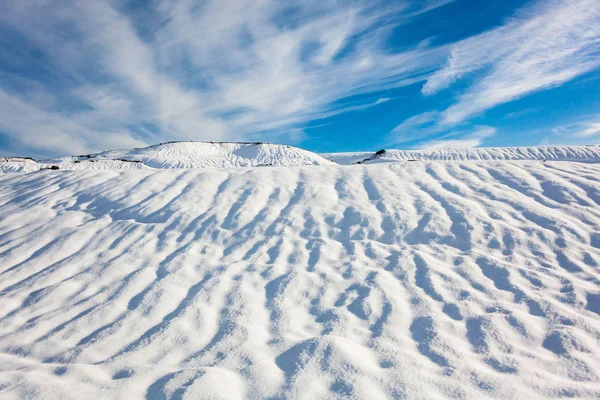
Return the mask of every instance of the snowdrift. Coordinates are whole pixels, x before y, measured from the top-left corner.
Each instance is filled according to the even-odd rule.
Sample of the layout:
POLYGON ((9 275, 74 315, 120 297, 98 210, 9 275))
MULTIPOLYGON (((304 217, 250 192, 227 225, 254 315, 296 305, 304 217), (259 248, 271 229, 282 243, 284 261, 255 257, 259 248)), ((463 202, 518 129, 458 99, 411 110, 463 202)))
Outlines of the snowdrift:
POLYGON ((428 150, 384 150, 376 152, 325 153, 321 155, 337 164, 346 165, 361 163, 362 164, 421 160, 422 161, 468 161, 501 160, 541 160, 564 161, 600 161, 600 146, 540 146, 536 147, 517 147, 458 149, 428 150))
POLYGON ((0 177, 0 397, 17 398, 341 398, 599 398, 600 385, 600 164, 578 163, 472 161, 445 163, 426 162, 325 168, 270 168, 215 170, 40 171, 32 174, 5 174, 0 177))

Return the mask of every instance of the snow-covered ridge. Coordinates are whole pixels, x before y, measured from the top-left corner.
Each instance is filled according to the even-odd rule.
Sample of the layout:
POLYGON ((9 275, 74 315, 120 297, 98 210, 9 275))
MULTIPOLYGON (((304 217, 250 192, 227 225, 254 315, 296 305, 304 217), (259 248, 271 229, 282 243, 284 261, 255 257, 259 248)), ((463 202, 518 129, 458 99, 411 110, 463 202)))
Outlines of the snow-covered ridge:
MULTIPOLYGON (((264 143, 194 142, 170 142, 143 148, 114 150, 82 156, 67 157, 42 161, 47 164, 55 164, 64 169, 72 169, 71 164, 75 162, 110 160, 125 162, 135 162, 147 167, 161 169, 210 168, 221 168, 271 166, 297 166, 320 165, 334 165, 334 163, 314 153, 295 147, 287 145, 264 143)), ((118 164, 123 168, 130 167, 135 169, 141 166, 118 164)))
POLYGON ((286 167, 363 164, 409 161, 478 161, 511 160, 576 161, 585 162, 600 162, 600 146, 563 146, 430 150, 383 150, 376 152, 326 153, 318 154, 292 146, 264 143, 194 142, 169 142, 144 148, 113 150, 93 154, 58 158, 37 161, 25 158, 0 158, 0 172, 30 172, 53 167, 63 170, 102 169, 138 169, 151 168, 155 169, 224 168, 273 166, 286 167))
POLYGON ((546 146, 524 147, 483 148, 463 149, 417 150, 400 150, 388 149, 377 152, 322 153, 322 156, 341 165, 347 165, 361 163, 375 163, 419 160, 424 161, 478 161, 501 160, 542 160, 565 161, 600 161, 600 146, 592 145, 590 146, 546 146))

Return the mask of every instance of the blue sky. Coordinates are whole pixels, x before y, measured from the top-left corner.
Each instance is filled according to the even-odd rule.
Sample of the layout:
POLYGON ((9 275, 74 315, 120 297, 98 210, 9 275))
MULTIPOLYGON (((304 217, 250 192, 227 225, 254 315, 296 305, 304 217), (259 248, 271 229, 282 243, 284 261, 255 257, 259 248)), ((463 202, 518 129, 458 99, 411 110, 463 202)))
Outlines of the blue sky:
POLYGON ((277 0, 94 0, 56 0, 18 1, 0 0, 0 155, 29 155, 37 158, 142 146, 170 140, 264 141, 288 143, 319 152, 373 150, 384 148, 426 148, 576 144, 600 144, 600 2, 596 0, 489 1, 459 0, 380 1, 376 0, 300 0, 292 2, 277 0))

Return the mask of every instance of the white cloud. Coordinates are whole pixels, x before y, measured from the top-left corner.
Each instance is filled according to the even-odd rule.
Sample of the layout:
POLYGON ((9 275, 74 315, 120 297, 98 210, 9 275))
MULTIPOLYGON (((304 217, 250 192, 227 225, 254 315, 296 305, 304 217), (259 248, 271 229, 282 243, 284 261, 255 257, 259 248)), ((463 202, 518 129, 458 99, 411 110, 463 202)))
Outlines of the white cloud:
POLYGON ((579 134, 579 136, 589 137, 590 136, 595 136, 600 134, 600 122, 595 122, 590 124, 586 127, 579 134))
MULTIPOLYGON (((357 104, 340 101, 351 96, 371 93, 422 81, 439 66, 445 56, 445 49, 424 46, 398 53, 387 52, 385 41, 394 21, 399 23, 448 1, 392 2, 359 0, 350 2, 328 2, 305 0, 291 3, 274 0, 205 0, 157 1, 137 12, 121 12, 125 7, 120 0, 78 0, 67 2, 39 0, 33 2, 11 2, 3 7, 0 24, 24 37, 44 57, 26 59, 61 79, 68 90, 46 87, 35 96, 44 102, 25 101, 29 94, 2 86, 4 100, 11 103, 12 111, 21 117, 0 125, 0 130, 32 146, 48 146, 50 152, 99 150, 111 145, 101 138, 109 137, 119 146, 159 139, 240 140, 264 131, 280 140, 299 140, 297 125, 307 121, 378 104, 370 100, 357 104), (42 135, 49 143, 36 141, 42 135), (71 144, 61 146, 65 139, 71 144)), ((0 109, 0 116, 4 119, 5 109, 0 109)))
POLYGON ((536 91, 560 85, 600 66, 600 2, 596 0, 541 0, 531 7, 523 10, 514 18, 510 19, 502 26, 459 42, 452 47, 451 54, 445 66, 430 77, 423 88, 423 93, 429 95, 441 91, 467 75, 477 72, 474 81, 452 106, 443 111, 440 122, 450 125, 459 123, 474 115, 496 106, 519 98, 536 91))
POLYGON ((450 127, 440 123, 441 112, 436 111, 432 111, 419 114, 409 118, 392 130, 387 140, 386 147, 392 147, 416 141, 423 141, 416 146, 412 145, 410 146, 419 149, 462 148, 470 148, 480 146, 485 139, 496 134, 497 130, 493 127, 482 125, 471 128, 467 127, 450 127), (436 137, 433 140, 429 140, 430 137, 436 137))
POLYGON ((106 128, 102 134, 89 128, 84 113, 73 117, 66 117, 54 112, 44 111, 0 89, 0 109, 2 113, 2 129, 12 133, 20 142, 33 148, 45 149, 49 152, 73 154, 82 154, 87 152, 89 148, 116 147, 130 147, 147 145, 144 141, 137 140, 126 133, 116 129, 106 128))
POLYGON ((584 138, 589 138, 593 137, 600 136, 600 116, 595 116, 583 121, 560 126, 553 129, 553 133, 561 137, 584 138))
POLYGON ((393 133, 396 143, 420 139, 458 127, 471 116, 534 91, 559 85, 600 65, 600 2, 593 0, 562 0, 542 1, 520 13, 500 27, 451 45, 434 47, 427 41, 400 53, 387 50, 387 39, 394 26, 451 0, 339 1, 300 0, 292 3, 275 0, 159 0, 133 11, 123 0, 69 1, 40 0, 3 3, 0 26, 26 42, 26 49, 10 60, 16 67, 27 68, 31 63, 49 77, 26 85, 20 78, 0 76, 0 132, 36 149, 48 148, 48 154, 81 152, 168 140, 233 140, 256 139, 257 134, 275 141, 299 141, 307 134, 299 134, 304 122, 376 106, 387 99, 376 100, 380 91, 424 81, 423 94, 435 94, 468 75, 475 79, 455 103, 445 110, 417 115, 397 127, 393 133), (16 90, 5 82, 18 82, 16 90), (39 55, 27 54, 30 47, 39 55), (359 102, 351 96, 364 95, 359 102))
POLYGON ((416 148, 421 149, 433 150, 448 148, 472 148, 480 146, 485 138, 495 135, 497 131, 495 128, 487 126, 477 126, 474 131, 469 133, 459 132, 454 132, 447 134, 440 138, 422 143, 416 148))
MULTIPOLYGON (((396 127, 390 134, 388 144, 397 144, 420 140, 446 132, 442 139, 431 140, 421 144, 421 148, 458 147, 475 147, 481 145, 484 139, 496 132, 488 130, 467 134, 464 127, 470 118, 488 109, 524 96, 530 93, 560 85, 576 77, 600 67, 600 3, 596 0, 552 0, 539 1, 532 6, 519 11, 515 17, 506 21, 504 25, 461 41, 450 46, 450 55, 445 66, 431 75, 422 89, 424 95, 433 95, 451 86, 460 79, 470 75, 472 81, 454 103, 444 110, 427 112, 411 117, 396 127)), ((563 137, 567 134, 574 136, 594 136, 599 132, 600 126, 594 123, 557 128, 554 133, 563 137)), ((510 118, 536 110, 529 108, 506 116, 510 118)))
POLYGON ((439 133, 442 129, 437 122, 441 113, 436 111, 432 111, 415 115, 402 122, 391 131, 389 142, 392 144, 400 143, 422 139, 432 134, 439 133))

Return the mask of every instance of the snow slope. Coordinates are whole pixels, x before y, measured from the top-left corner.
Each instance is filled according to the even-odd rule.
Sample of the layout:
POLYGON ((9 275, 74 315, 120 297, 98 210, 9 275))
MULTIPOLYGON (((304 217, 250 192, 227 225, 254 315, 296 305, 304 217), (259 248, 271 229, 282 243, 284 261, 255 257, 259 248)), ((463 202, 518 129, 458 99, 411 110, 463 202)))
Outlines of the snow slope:
POLYGON ((540 146, 536 147, 519 147, 456 149, 424 150, 386 150, 381 155, 373 152, 325 153, 322 156, 336 163, 343 165, 355 164, 359 162, 364 163, 370 163, 393 162, 415 160, 466 161, 471 160, 475 161, 492 160, 543 160, 566 161, 600 161, 600 146, 540 146))
POLYGON ((600 163, 491 162, 427 162, 340 167, 209 170, 46 171, 0 175, 0 398, 309 398, 513 398, 600 397, 600 163))
POLYGON ((62 169, 74 169, 72 163, 76 161, 97 160, 122 160, 135 161, 152 168, 167 169, 198 168, 222 168, 268 166, 334 165, 334 163, 314 153, 298 148, 286 145, 263 143, 224 143, 202 142, 171 142, 148 147, 123 150, 114 150, 83 156, 68 157, 43 161, 48 164, 56 164, 62 169))

